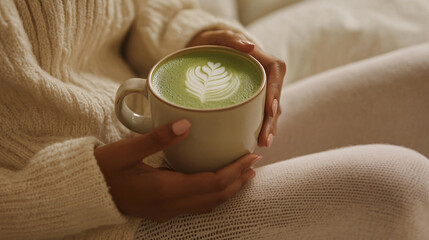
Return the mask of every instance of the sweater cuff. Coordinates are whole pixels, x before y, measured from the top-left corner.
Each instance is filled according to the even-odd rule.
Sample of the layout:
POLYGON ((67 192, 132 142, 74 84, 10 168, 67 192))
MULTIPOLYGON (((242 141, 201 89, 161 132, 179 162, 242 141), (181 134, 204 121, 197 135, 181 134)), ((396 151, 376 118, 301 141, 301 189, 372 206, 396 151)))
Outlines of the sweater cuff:
POLYGON ((165 33, 165 42, 163 44, 164 47, 160 49, 160 56, 164 56, 174 51, 185 47, 193 37, 203 31, 210 30, 231 30, 231 31, 243 34, 251 41, 262 48, 262 44, 241 25, 238 22, 214 16, 200 9, 188 9, 180 12, 172 22, 165 33))
POLYGON ((68 141, 56 145, 56 153, 60 155, 55 164, 43 170, 45 179, 44 191, 37 191, 41 193, 49 193, 43 201, 47 207, 46 212, 48 212, 50 207, 54 204, 62 203, 60 208, 51 214, 58 214, 54 219, 58 219, 58 224, 65 224, 64 228, 70 227, 70 231, 76 232, 105 225, 118 224, 124 223, 126 219, 118 210, 110 194, 107 184, 94 156, 94 150, 100 143, 96 138, 90 137, 68 141), (60 221, 61 216, 67 221, 60 221), (47 203, 52 201, 52 205, 47 203))

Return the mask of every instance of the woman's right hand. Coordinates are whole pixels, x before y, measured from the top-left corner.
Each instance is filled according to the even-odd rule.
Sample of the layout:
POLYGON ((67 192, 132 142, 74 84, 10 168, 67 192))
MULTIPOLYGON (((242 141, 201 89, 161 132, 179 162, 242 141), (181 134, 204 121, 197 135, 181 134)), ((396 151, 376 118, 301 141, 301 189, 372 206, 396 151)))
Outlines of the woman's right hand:
POLYGON ((256 174, 250 167, 261 158, 254 154, 247 154, 224 168, 214 173, 209 172, 193 174, 185 174, 162 168, 154 168, 143 163, 142 159, 149 155, 165 149, 185 139, 189 132, 190 124, 188 120, 182 120, 163 125, 150 132, 131 139, 122 140, 95 149, 94 154, 110 188, 110 192, 116 205, 121 212, 125 214, 161 222, 167 221, 179 215, 186 214, 207 213, 227 200, 241 189, 256 174))

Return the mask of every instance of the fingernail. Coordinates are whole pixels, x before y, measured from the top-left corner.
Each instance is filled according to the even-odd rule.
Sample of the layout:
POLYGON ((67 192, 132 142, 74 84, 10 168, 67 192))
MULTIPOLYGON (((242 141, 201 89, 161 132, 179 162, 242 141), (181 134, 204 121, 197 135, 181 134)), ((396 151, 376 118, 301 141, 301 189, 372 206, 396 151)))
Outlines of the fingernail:
POLYGON ((262 156, 257 156, 256 158, 251 161, 251 166, 252 166, 256 163, 262 159, 262 156))
POLYGON ((272 105, 273 118, 274 117, 275 117, 278 110, 278 100, 276 99, 274 99, 272 105))
POLYGON ((189 129, 191 125, 189 121, 184 119, 179 121, 178 121, 172 124, 172 127, 171 127, 174 134, 178 136, 183 134, 189 129))
POLYGON ((272 145, 273 139, 274 138, 273 134, 269 134, 268 138, 267 139, 267 147, 270 147, 272 145))
POLYGON ((240 40, 243 44, 250 45, 254 46, 254 43, 251 42, 246 40, 240 40))

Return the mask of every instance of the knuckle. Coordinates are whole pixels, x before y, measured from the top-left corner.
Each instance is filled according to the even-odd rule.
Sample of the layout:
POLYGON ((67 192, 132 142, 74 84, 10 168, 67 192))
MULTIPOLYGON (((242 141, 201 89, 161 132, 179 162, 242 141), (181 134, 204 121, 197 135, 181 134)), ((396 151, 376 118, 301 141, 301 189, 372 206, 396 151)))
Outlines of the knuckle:
POLYGON ((279 92, 280 87, 279 89, 279 83, 277 82, 270 82, 269 85, 270 89, 275 90, 274 94, 275 93, 279 92))
POLYGON ((279 69, 283 72, 285 72, 287 68, 285 61, 281 60, 282 59, 277 59, 276 61, 276 65, 278 65, 279 69))
POLYGON ((235 34, 236 33, 230 30, 226 30, 224 33, 225 35, 230 36, 234 36, 235 34))
POLYGON ((244 34, 239 32, 240 33, 236 33, 236 36, 241 37, 239 38, 247 39, 245 35, 244 34))
POLYGON ((248 163, 250 163, 248 159, 247 158, 243 158, 239 163, 239 169, 241 172, 249 167, 250 164, 248 163))
POLYGON ((245 39, 246 39, 245 35, 241 33, 235 33, 234 31, 233 36, 234 38, 238 40, 245 39))

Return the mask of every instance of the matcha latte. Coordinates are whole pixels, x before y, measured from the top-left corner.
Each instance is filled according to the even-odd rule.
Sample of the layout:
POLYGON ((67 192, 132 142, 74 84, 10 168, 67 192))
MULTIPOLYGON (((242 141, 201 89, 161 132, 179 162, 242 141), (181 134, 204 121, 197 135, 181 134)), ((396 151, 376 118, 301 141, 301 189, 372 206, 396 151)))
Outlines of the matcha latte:
POLYGON ((180 119, 186 119, 193 125, 186 138, 176 145, 164 150, 166 161, 171 168, 184 173, 215 172, 255 149, 257 145, 258 137, 263 122, 267 84, 266 75, 262 65, 254 58, 249 55, 230 48, 219 46, 200 46, 179 50, 158 61, 148 75, 148 79, 136 78, 127 79, 119 87, 115 97, 115 112, 120 122, 133 131, 144 134, 162 125, 174 122, 180 119), (129 108, 124 100, 128 96, 135 93, 145 95, 149 106, 143 102, 143 113, 150 109, 150 114, 141 115, 129 108))
POLYGON ((197 51, 190 51, 175 55, 165 60, 152 71, 151 84, 155 93, 163 99, 171 103, 188 108, 199 109, 206 109, 223 108, 241 103, 252 97, 256 93, 263 83, 263 77, 259 68, 250 58, 243 55, 227 49, 212 49, 208 48, 197 51))

